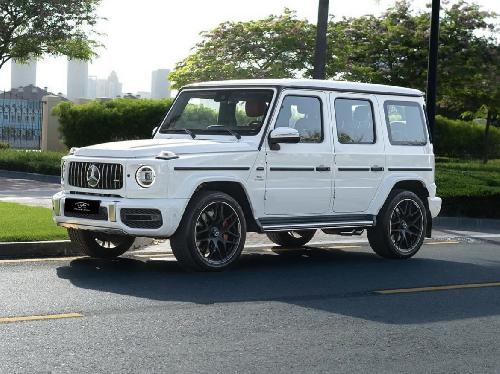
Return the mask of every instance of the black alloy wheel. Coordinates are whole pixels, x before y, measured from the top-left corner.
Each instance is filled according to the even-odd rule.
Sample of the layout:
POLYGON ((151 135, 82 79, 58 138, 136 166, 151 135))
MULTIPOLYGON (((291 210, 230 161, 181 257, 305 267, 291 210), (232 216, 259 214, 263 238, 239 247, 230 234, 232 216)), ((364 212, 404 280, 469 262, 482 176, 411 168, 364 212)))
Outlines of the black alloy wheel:
POLYGON ((241 238, 241 222, 235 210, 226 202, 219 201, 208 204, 201 212, 196 220, 195 233, 196 248, 200 256, 208 263, 215 266, 222 266, 226 263, 231 260, 238 248, 241 238))
POLYGON ((418 252, 424 242, 427 225, 428 212, 421 198, 411 191, 399 190, 394 190, 390 194, 376 218, 376 226, 372 227, 368 229, 368 239, 371 247, 377 254, 385 258, 402 259, 410 258, 418 252))
POLYGON ((243 211, 238 202, 228 194, 217 191, 200 191, 192 198, 187 207, 177 230, 170 240, 172 250, 180 265, 185 269, 191 271, 219 271, 227 269, 237 261, 243 249, 246 238, 246 223, 243 211))
POLYGON ((392 212, 390 220, 390 237, 395 247, 402 252, 411 252, 416 246, 423 235, 424 213, 416 202, 411 199, 404 199, 395 206, 392 212))

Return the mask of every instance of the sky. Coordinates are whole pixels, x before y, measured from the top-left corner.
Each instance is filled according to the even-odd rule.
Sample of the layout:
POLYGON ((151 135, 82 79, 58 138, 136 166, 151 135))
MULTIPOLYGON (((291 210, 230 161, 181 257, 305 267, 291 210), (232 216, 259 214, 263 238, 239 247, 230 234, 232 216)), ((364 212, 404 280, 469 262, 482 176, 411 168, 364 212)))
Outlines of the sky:
MULTIPOLYGON (((200 40, 199 33, 213 28, 223 21, 243 21, 265 17, 270 14, 280 14, 285 7, 295 10, 300 18, 306 18, 315 23, 317 19, 317 10, 318 0, 210 0, 141 0, 140 2, 128 0, 103 0, 100 7, 99 15, 108 19, 99 23, 98 30, 105 34, 99 41, 106 46, 98 51, 99 57, 94 60, 89 67, 89 74, 105 79, 114 69, 123 84, 123 92, 150 91, 151 71, 161 68, 174 69, 175 63, 186 57, 194 45, 200 40)), ((46 58, 38 62, 37 83, 38 87, 48 87, 51 92, 66 92, 66 58, 46 58)), ((372 14, 379 15, 389 6, 393 4, 395 0, 330 0, 330 13, 338 17, 372 14)), ((0 72, 0 90, 10 90, 10 66, 8 63, 0 72)), ((486 9, 500 13, 500 0, 475 0, 486 9)), ((412 0, 415 9, 424 9, 429 0, 412 0)))

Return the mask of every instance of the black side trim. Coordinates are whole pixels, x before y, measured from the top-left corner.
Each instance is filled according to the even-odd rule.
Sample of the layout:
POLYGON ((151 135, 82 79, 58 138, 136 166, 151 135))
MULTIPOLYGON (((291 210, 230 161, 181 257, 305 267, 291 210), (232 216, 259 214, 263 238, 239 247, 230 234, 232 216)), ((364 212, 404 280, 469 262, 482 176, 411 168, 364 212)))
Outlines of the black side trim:
POLYGON ((400 167, 390 168, 389 166, 388 170, 391 171, 431 171, 434 169, 430 168, 413 168, 409 167, 405 168, 398 168, 400 167))
POLYGON ((370 171, 370 168, 368 167, 351 167, 347 168, 338 168, 338 171, 370 171))
POLYGON ((371 169, 370 167, 371 171, 377 172, 380 171, 384 171, 384 167, 371 167, 371 169))
POLYGON ((263 171, 266 169, 263 167, 257 167, 256 170, 259 171, 263 171))
POLYGON ((322 166, 318 166, 317 168, 316 166, 316 171, 322 172, 325 171, 330 171, 331 169, 330 167, 322 166))
POLYGON ((357 215, 346 215, 324 216, 309 216, 287 217, 266 217, 258 219, 260 223, 264 226, 269 225, 281 225, 296 224, 319 223, 334 223, 338 222, 359 221, 374 221, 375 216, 371 215, 355 214, 357 215))
POLYGON ((230 170, 237 171, 246 170, 250 170, 250 167, 174 167, 174 170, 179 171, 204 171, 211 170, 209 171, 220 170, 230 170))
POLYGON ((270 171, 313 171, 316 169, 313 167, 272 167, 271 166, 270 171))

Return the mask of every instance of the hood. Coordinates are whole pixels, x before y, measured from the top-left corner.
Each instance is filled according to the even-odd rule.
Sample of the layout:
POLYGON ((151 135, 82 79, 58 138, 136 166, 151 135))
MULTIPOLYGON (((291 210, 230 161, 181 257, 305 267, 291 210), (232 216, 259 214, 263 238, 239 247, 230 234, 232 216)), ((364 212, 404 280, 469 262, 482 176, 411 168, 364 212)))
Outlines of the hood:
POLYGON ((76 156, 89 157, 118 158, 143 158, 154 157, 162 151, 170 151, 179 154, 208 153, 224 152, 245 151, 258 150, 255 145, 244 142, 208 140, 198 139, 150 139, 148 140, 140 140, 126 141, 107 143, 90 146, 78 149, 75 153, 76 156))

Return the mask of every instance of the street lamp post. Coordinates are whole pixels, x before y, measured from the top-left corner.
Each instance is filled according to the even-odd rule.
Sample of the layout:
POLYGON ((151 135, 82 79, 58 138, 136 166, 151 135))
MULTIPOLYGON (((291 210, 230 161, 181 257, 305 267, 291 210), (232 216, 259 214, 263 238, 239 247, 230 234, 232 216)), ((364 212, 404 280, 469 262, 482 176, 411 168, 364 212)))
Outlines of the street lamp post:
POLYGON ((436 102, 437 80, 438 43, 439 41, 439 28, 440 0, 432 0, 432 6, 431 21, 429 45, 428 67, 426 107, 431 137, 434 135, 435 124, 436 102))
POLYGON ((314 61, 314 66, 313 79, 325 79, 326 75, 325 69, 326 71, 327 47, 327 28, 328 24, 329 4, 329 0, 319 0, 318 15, 317 28, 316 43, 314 61))

